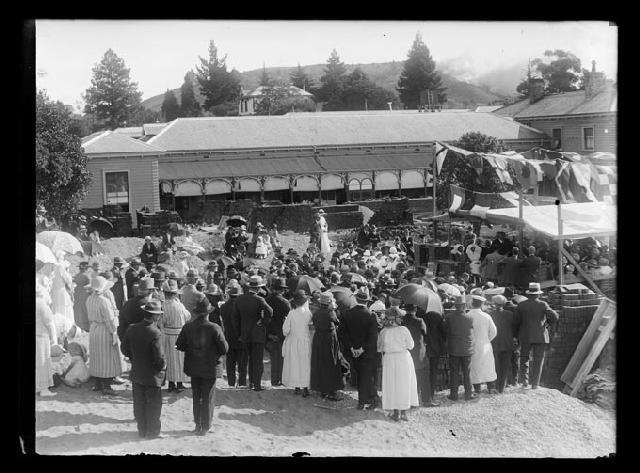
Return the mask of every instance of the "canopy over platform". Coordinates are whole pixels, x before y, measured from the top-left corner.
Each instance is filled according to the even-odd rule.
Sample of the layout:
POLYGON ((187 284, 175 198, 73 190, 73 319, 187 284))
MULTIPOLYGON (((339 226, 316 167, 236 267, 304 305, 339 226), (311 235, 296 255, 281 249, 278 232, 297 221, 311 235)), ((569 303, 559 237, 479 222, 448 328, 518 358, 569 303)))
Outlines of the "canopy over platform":
POLYGON ((611 235, 617 232, 617 207, 601 202, 587 202, 583 203, 561 204, 562 231, 561 237, 558 231, 558 209, 556 205, 536 206, 523 206, 523 219, 519 219, 519 208, 490 209, 486 213, 486 220, 491 224, 514 225, 525 225, 536 231, 546 234, 555 240, 564 239, 576 239, 580 238, 611 235))

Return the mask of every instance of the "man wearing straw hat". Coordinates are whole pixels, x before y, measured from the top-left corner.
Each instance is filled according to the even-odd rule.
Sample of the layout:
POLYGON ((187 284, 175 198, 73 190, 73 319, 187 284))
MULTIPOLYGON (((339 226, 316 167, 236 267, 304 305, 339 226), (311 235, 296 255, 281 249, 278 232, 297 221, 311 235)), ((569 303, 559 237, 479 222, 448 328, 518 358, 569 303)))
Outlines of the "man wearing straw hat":
POLYGON ((346 311, 344 317, 345 331, 344 329, 345 347, 351 353, 356 366, 358 391, 358 410, 367 408, 372 410, 380 406, 380 400, 376 388, 376 363, 378 328, 377 319, 367 308, 367 303, 370 299, 367 289, 362 286, 355 294, 357 304, 352 308, 346 311))
POLYGON ((447 335, 449 357, 450 379, 450 389, 449 400, 458 401, 459 375, 460 368, 463 374, 463 383, 465 391, 465 400, 470 400, 476 397, 472 387, 470 376, 470 368, 471 358, 474 352, 473 325, 473 319, 466 312, 466 301, 463 295, 454 296, 454 309, 446 312, 445 317, 445 323, 447 335))
POLYGON ((232 318, 240 334, 240 339, 249 356, 249 381, 255 391, 260 391, 264 389, 261 384, 263 369, 263 358, 266 340, 266 329, 270 322, 273 314, 273 310, 262 297, 258 295, 259 290, 265 286, 260 276, 254 275, 249 278, 247 287, 248 293, 238 296, 233 310, 232 318))
POLYGON ((220 357, 228 352, 228 345, 221 327, 208 319, 208 315, 211 310, 211 306, 205 295, 201 294, 194 306, 194 318, 184 325, 176 341, 176 348, 185 353, 184 364, 184 371, 191 379, 193 399, 193 411, 195 427, 194 431, 195 435, 205 435, 210 430, 213 417, 215 402, 215 386, 216 378, 221 376, 221 371, 220 357))
POLYGON ((538 389, 545 356, 545 350, 550 341, 548 330, 548 326, 557 323, 559 316, 546 302, 537 299, 542 292, 539 283, 531 282, 526 292, 527 300, 519 303, 516 312, 516 324, 519 328, 518 336, 521 345, 519 381, 526 388, 529 384, 529 366, 530 352, 533 351, 533 364, 531 372, 531 389, 538 389))
POLYGON ((161 341, 162 335, 157 325, 157 321, 163 313, 160 301, 153 300, 146 303, 143 308, 144 318, 142 322, 132 324, 126 331, 121 348, 123 354, 131 360, 130 380, 132 380, 134 417, 137 423, 138 432, 140 437, 151 439, 160 437, 162 400, 161 388, 165 375, 166 364, 164 352, 161 341))

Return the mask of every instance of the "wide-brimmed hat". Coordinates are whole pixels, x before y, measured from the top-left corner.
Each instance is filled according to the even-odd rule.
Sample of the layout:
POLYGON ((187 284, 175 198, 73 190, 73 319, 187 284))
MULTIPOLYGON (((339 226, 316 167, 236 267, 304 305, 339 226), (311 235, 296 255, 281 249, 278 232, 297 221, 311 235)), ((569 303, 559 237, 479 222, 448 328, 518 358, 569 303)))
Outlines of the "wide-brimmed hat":
POLYGON ((212 305, 204 294, 199 297, 194 306, 193 313, 203 315, 209 314, 210 310, 211 312, 212 305))
POLYGON ((306 291, 302 289, 299 289, 294 292, 293 297, 293 302, 297 305, 295 306, 299 306, 303 304, 308 301, 309 297, 306 292, 306 291))
POLYGON ((471 297, 472 300, 475 300, 485 302, 487 299, 481 295, 476 294, 472 294, 471 297))
POLYGON ((373 302, 369 308, 370 311, 379 312, 384 312, 386 309, 385 303, 380 300, 376 300, 378 301, 373 302))
POLYGON ((163 283, 162 287, 162 291, 168 293, 176 294, 180 292, 178 288, 177 281, 173 279, 168 279, 163 283))
POLYGON ((370 300, 369 292, 365 286, 360 286, 355 294, 356 300, 360 302, 365 302, 370 300))
POLYGON ((146 278, 141 278, 138 284, 138 291, 143 290, 152 290, 156 289, 154 279, 149 277, 144 277, 146 278))
POLYGON ((218 285, 214 283, 210 283, 207 287, 204 293, 208 295, 221 295, 222 293, 221 289, 218 285))
POLYGON ((198 277, 198 275, 196 271, 192 269, 189 269, 186 274, 186 278, 194 278, 194 279, 198 277))
POLYGON ((325 292, 320 295, 319 299, 319 303, 322 305, 332 305, 335 299, 334 298, 333 294, 330 292, 325 292))
POLYGON ((261 276, 255 275, 251 276, 250 277, 248 283, 248 287, 252 288, 256 288, 263 287, 265 286, 264 282, 261 276))
POLYGON ((135 257, 131 259, 129 263, 132 266, 138 266, 142 265, 141 259, 139 257, 135 257))
POLYGON ((493 304, 502 306, 506 304, 507 300, 507 298, 502 295, 496 295, 492 297, 492 300, 493 304))
POLYGON ((242 294, 242 288, 239 286, 232 286, 234 287, 230 287, 227 291, 227 294, 231 297, 236 297, 242 294))
POLYGON ((457 295, 452 298, 452 300, 454 305, 457 306, 466 306, 466 297, 463 295, 457 295))
POLYGON ((528 290, 524 292, 527 294, 541 294, 544 292, 541 290, 541 286, 540 283, 534 282, 530 282, 529 285, 528 290))
POLYGON ((116 256, 117 257, 114 257, 113 262, 114 266, 116 264, 126 264, 125 260, 121 257, 120 256, 116 256))
POLYGON ((156 300, 149 300, 141 309, 145 312, 145 316, 147 314, 154 315, 158 315, 163 314, 162 306, 160 301, 156 300))
POLYGON ((114 282, 108 280, 102 276, 97 276, 91 279, 90 284, 86 285, 84 289, 90 289, 98 292, 102 292, 112 287, 114 282))

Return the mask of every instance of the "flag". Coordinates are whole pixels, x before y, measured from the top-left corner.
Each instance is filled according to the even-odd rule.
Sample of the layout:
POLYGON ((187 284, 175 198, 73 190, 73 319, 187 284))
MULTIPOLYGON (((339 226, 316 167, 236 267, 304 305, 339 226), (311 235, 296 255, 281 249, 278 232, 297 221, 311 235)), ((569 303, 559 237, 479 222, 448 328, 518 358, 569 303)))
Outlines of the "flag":
POLYGON ((448 148, 440 143, 436 141, 435 144, 435 155, 434 153, 435 160, 436 176, 440 174, 443 164, 448 152, 448 148))
POLYGON ((449 209, 449 213, 450 212, 454 213, 462 207, 465 201, 465 189, 455 185, 451 184, 450 187, 450 198, 451 204, 449 209))
POLYGON ((592 172, 591 177, 591 188, 597 200, 606 202, 615 206, 617 195, 617 167, 613 166, 595 165, 591 165, 592 172))

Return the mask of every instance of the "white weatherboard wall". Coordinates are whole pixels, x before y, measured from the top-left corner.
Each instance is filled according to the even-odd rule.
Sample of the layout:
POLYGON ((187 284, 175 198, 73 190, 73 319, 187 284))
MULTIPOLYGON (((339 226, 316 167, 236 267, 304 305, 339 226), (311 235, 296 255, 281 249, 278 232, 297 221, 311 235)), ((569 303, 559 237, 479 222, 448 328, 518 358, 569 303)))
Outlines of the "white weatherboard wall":
POLYGON ((81 203, 79 207, 90 209, 101 208, 105 205, 104 182, 104 172, 117 171, 129 171, 130 212, 132 217, 132 226, 137 227, 136 211, 146 205, 153 212, 160 211, 160 203, 158 173, 158 162, 156 156, 142 157, 136 156, 134 157, 99 158, 89 158, 87 168, 92 174, 94 179, 85 198, 81 203))

